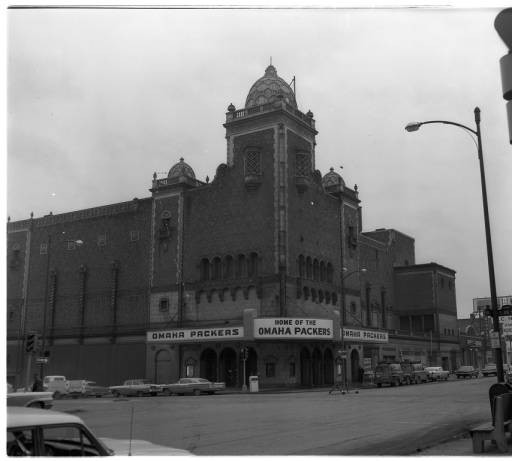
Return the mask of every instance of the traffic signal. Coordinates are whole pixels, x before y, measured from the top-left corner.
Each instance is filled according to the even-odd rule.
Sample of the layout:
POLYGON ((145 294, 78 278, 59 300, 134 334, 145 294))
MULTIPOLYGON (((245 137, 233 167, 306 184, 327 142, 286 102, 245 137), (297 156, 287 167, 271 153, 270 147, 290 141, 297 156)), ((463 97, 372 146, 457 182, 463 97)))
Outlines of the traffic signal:
POLYGON ((35 333, 31 333, 27 335, 26 344, 26 352, 30 353, 36 350, 38 341, 38 335, 35 333))

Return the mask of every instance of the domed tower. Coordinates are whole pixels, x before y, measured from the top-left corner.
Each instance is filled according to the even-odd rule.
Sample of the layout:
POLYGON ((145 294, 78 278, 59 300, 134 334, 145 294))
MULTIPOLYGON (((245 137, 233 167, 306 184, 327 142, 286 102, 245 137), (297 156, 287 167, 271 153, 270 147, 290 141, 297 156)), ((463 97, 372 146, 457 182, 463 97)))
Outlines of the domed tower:
POLYGON ((287 269, 290 256, 289 246, 288 229, 292 224, 288 222, 289 211, 296 199, 307 191, 319 186, 315 180, 315 138, 317 133, 312 112, 303 113, 298 107, 294 91, 286 81, 278 75, 277 70, 272 64, 265 69, 264 75, 256 80, 247 94, 244 108, 238 109, 231 103, 226 114, 227 165, 231 170, 233 175, 242 179, 248 194, 252 197, 259 197, 258 203, 269 204, 270 208, 261 213, 261 217, 266 223, 273 224, 274 268, 280 277, 279 314, 286 315, 286 298, 285 280, 289 273, 287 269))

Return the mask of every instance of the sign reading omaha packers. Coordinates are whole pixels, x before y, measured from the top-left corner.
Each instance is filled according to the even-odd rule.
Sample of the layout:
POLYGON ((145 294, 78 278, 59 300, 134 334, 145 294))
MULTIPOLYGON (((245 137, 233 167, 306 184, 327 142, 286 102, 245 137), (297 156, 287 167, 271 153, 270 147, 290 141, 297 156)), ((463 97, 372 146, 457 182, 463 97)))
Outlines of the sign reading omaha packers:
POLYGON ((350 340, 357 341, 365 342, 384 343, 389 343, 388 335, 388 331, 363 330, 355 329, 343 328, 344 339, 350 341, 350 340))
POLYGON ((229 328, 213 328, 191 329, 184 329, 168 330, 147 332, 147 342, 176 342, 185 341, 232 340, 244 338, 244 331, 243 327, 231 327, 229 328))
POLYGON ((328 319, 296 318, 266 318, 262 319, 254 319, 254 338, 263 339, 277 338, 284 339, 288 338, 293 339, 297 338, 310 339, 333 339, 333 321, 328 319))

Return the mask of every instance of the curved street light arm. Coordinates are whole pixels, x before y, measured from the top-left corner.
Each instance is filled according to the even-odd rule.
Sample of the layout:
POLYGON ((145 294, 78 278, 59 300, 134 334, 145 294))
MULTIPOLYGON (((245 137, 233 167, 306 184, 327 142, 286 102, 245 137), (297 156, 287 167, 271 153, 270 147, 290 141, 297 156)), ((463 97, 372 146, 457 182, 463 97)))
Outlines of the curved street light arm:
POLYGON ((422 125, 429 124, 437 123, 438 124, 444 124, 453 125, 464 129, 472 133, 476 136, 478 136, 478 135, 477 131, 462 124, 460 124, 456 122, 447 121, 443 120, 433 120, 431 121, 427 121, 418 123, 418 127, 422 125))

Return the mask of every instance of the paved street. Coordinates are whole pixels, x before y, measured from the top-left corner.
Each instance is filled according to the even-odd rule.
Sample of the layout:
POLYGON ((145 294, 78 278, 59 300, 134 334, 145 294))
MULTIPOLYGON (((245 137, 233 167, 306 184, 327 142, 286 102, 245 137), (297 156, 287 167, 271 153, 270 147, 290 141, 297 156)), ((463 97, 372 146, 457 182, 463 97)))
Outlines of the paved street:
POLYGON ((148 440, 154 443, 186 449, 198 455, 399 455, 412 454, 463 432, 471 426, 488 419, 490 414, 487 393, 495 378, 469 379, 392 388, 364 389, 357 393, 328 395, 327 390, 286 393, 234 394, 196 397, 192 396, 148 397, 115 400, 111 398, 56 401, 54 409, 72 412, 81 417, 99 437, 129 438, 132 406, 134 410, 133 438, 148 440))

